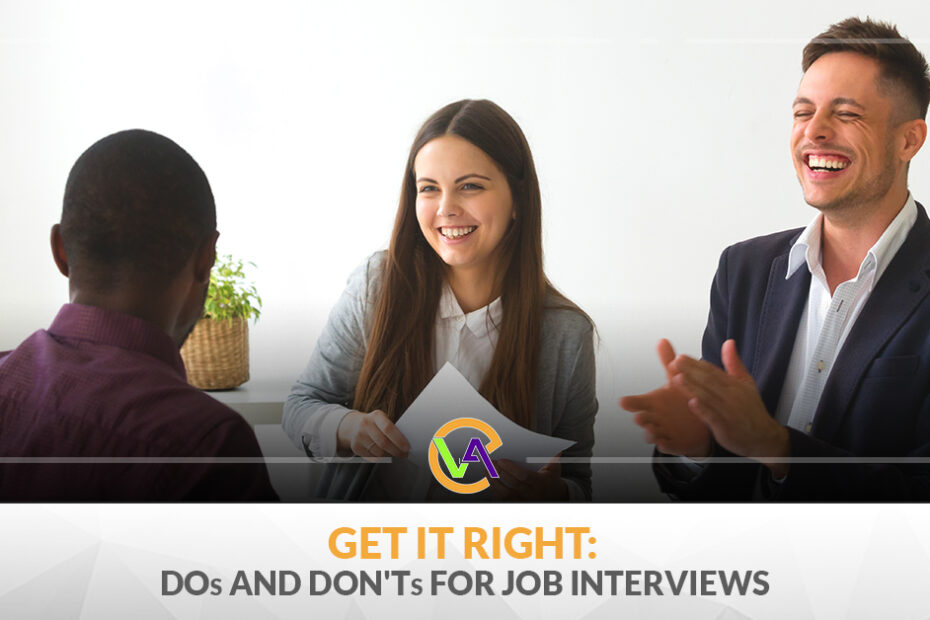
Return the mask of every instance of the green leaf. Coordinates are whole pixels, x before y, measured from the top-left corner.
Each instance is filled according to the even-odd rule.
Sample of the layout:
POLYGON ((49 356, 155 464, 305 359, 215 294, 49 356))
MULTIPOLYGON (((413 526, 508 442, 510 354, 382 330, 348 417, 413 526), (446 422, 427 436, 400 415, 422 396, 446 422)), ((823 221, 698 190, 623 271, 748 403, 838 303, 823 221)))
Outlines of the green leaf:
MULTIPOLYGON (((230 255, 218 255, 216 262, 212 271, 203 313, 203 317, 221 320, 236 318, 252 318, 257 320, 261 313, 262 301, 253 282, 247 281, 243 261, 234 258, 230 255)), ((248 262, 252 267, 256 267, 254 263, 248 262)))

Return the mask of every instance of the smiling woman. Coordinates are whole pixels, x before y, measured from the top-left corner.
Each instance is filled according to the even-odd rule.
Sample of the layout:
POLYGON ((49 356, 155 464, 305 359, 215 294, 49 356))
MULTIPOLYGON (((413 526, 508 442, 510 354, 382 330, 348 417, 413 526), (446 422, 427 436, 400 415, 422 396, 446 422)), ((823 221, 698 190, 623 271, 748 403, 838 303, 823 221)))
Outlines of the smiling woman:
MULTIPOLYGON (((372 256, 351 277, 345 292, 332 313, 303 374, 295 384, 285 406, 284 428, 295 443, 313 457, 358 455, 367 459, 394 457, 393 464, 342 464, 330 466, 321 488, 323 496, 346 499, 451 499, 427 473, 403 463, 411 446, 394 424, 444 363, 453 364, 486 399, 511 420, 534 431, 575 441, 563 457, 590 457, 596 409, 592 323, 585 313, 554 289, 543 273, 540 190, 530 149, 519 126, 505 111, 490 101, 463 100, 439 109, 421 128, 410 150, 390 247, 372 256)), ((550 463, 535 473, 503 460, 490 490, 497 499, 591 499, 591 469, 587 463, 550 463)))
POLYGON ((512 196, 505 175, 488 155, 467 140, 453 134, 434 138, 419 151, 414 163, 417 188, 416 212, 420 228, 426 241, 447 266, 447 276, 455 281, 452 286, 461 304, 463 296, 473 301, 462 307, 467 312, 482 306, 495 282, 493 276, 498 267, 500 242, 515 218, 512 196), (468 290, 477 285, 481 290, 468 290))

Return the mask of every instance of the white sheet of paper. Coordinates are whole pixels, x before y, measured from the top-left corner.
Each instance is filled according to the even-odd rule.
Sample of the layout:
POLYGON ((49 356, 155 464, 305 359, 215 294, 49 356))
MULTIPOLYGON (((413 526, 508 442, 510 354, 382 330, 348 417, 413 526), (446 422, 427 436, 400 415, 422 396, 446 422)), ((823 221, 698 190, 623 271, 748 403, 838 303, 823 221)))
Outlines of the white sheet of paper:
MULTIPOLYGON (((411 446, 409 461, 427 468, 427 451, 437 430, 446 423, 457 418, 468 417, 479 419, 489 424, 500 436, 503 444, 489 456, 493 459, 509 459, 532 471, 540 469, 545 463, 526 463, 527 457, 552 458, 575 443, 570 440, 548 436, 530 431, 513 422, 498 411, 486 400, 478 392, 453 365, 447 362, 434 377, 398 420, 397 427, 405 435, 411 446)), ((445 438, 451 454, 459 458, 463 456, 471 434, 463 429, 452 433, 445 438)))

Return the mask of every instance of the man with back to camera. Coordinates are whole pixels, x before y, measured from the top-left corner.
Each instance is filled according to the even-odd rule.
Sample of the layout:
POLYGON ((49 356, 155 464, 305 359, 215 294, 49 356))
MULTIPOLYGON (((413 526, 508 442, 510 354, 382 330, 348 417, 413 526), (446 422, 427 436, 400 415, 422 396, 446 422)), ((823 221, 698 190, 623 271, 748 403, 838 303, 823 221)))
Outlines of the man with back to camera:
POLYGON ((52 254, 59 271, 69 279, 70 303, 64 305, 48 330, 36 331, 13 351, 0 354, 0 456, 8 458, 0 467, 0 499, 26 501, 276 500, 253 430, 239 415, 187 383, 179 349, 202 313, 217 241, 214 199, 206 176, 190 155, 168 138, 140 129, 112 134, 91 146, 75 163, 67 179, 60 222, 51 231, 52 254))
POLYGON ((649 393, 620 399, 661 455, 682 455, 678 458, 657 458, 653 467, 663 491, 679 499, 874 500, 930 499, 930 466, 920 460, 930 457, 930 223, 907 189, 908 164, 925 142, 930 85, 927 63, 921 53, 890 24, 849 18, 811 40, 803 51, 803 74, 793 106, 792 155, 806 201, 821 212, 808 227, 744 241, 723 251, 712 287, 710 313, 702 344, 703 361, 676 355, 667 340, 657 347, 669 384, 649 393))

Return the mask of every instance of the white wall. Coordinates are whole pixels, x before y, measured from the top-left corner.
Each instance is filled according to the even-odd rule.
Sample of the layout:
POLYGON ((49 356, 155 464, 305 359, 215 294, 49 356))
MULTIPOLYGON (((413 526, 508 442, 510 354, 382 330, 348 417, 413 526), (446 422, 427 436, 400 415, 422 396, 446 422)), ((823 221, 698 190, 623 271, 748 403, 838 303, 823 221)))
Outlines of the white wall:
MULTIPOLYGON (((31 331, 48 325, 68 291, 50 257, 47 241, 50 225, 57 221, 65 178, 75 158, 96 139, 117 130, 139 126, 164 133, 186 148, 206 170, 216 194, 222 248, 258 263, 255 279, 266 304, 263 317, 252 331, 254 381, 287 385, 301 369, 332 305, 352 268, 388 241, 407 149, 419 124, 439 106, 462 97, 495 99, 520 122, 534 151, 543 190, 547 272, 558 286, 592 315, 600 329, 598 454, 646 454, 648 449, 615 401, 619 395, 652 387, 662 376, 651 350, 656 339, 668 335, 682 350, 697 353, 706 316, 708 288, 721 248, 743 238, 805 224, 814 213, 802 201, 788 153, 790 106, 800 75, 800 51, 806 41, 831 23, 853 14, 893 20, 925 53, 930 53, 930 12, 923 2, 776 3, 555 1, 391 2, 161 2, 158 7, 126 2, 3 2, 0 15, 0 349, 12 348, 31 331)), ((922 153, 911 167, 912 191, 930 202, 930 153, 922 153)))

